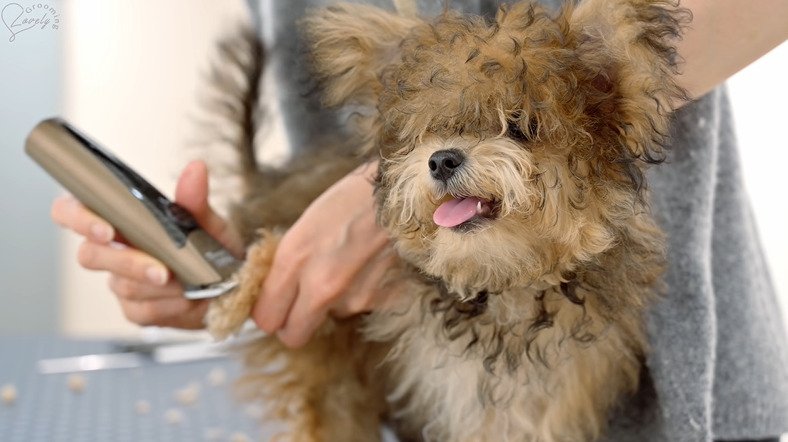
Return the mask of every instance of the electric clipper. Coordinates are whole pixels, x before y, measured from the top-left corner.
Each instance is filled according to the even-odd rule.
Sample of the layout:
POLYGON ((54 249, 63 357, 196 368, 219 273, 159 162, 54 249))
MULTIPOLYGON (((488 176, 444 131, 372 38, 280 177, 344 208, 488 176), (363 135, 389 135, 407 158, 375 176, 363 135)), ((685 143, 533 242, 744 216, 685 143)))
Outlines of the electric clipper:
POLYGON ((147 181, 105 149, 62 119, 52 118, 40 122, 28 135, 25 148, 27 154, 86 206, 113 225, 129 243, 155 257, 167 266, 184 286, 186 299, 198 299, 216 297, 234 288, 236 283, 229 279, 242 263, 212 237, 199 227, 190 213, 167 198, 147 181))

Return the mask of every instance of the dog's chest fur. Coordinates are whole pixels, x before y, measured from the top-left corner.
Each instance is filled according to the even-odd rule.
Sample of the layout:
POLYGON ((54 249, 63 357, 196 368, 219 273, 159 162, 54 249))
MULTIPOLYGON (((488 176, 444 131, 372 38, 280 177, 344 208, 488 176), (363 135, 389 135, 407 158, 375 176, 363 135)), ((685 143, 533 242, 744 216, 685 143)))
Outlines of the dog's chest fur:
MULTIPOLYGON (((596 375, 592 372, 612 374, 600 355, 618 348, 622 355, 631 355, 632 351, 620 337, 621 330, 612 325, 605 326, 595 312, 593 303, 577 303, 567 298, 558 287, 541 289, 534 288, 514 289, 498 294, 479 294, 475 306, 456 301, 433 285, 414 283, 399 305, 369 316, 362 333, 365 339, 392 343, 392 350, 382 367, 386 374, 393 420, 403 426, 400 431, 425 440, 483 440, 491 427, 501 431, 501 439, 525 440, 523 431, 540 441, 543 432, 555 432, 551 422, 569 413, 594 413, 595 404, 589 397, 566 401, 580 385, 596 375)), ((566 428, 566 435, 581 437, 581 429, 566 428)), ((632 360, 629 365, 635 370, 639 361, 632 360)))

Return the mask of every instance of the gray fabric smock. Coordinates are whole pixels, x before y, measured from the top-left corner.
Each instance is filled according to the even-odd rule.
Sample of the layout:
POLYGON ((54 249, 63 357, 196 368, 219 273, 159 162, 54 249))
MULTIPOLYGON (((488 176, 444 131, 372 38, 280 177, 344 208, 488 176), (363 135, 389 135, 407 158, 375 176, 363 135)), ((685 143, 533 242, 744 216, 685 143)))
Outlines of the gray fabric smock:
MULTIPOLYGON (((729 103, 724 88, 719 88, 676 112, 672 126, 672 144, 667 162, 650 170, 649 175, 653 212, 668 236, 669 269, 666 275, 668 294, 649 312, 648 327, 651 350, 647 362, 648 369, 639 393, 616 410, 605 440, 612 442, 641 441, 687 442, 773 437, 788 431, 788 347, 777 302, 743 186, 729 103)), ((268 71, 277 86, 274 91, 292 150, 320 147, 328 133, 342 134, 343 114, 321 109, 315 94, 307 95, 308 71, 303 58, 304 49, 296 33, 296 22, 307 8, 331 4, 331 0, 249 0, 252 16, 265 39, 268 55, 268 71)), ((495 0, 454 0, 451 7, 482 15, 494 15, 499 2, 495 0)), ((443 0, 418 0, 421 15, 434 15, 443 10, 443 0)), ((393 10, 392 0, 366 0, 370 3, 393 10)), ((543 1, 554 6, 559 1, 543 1)))

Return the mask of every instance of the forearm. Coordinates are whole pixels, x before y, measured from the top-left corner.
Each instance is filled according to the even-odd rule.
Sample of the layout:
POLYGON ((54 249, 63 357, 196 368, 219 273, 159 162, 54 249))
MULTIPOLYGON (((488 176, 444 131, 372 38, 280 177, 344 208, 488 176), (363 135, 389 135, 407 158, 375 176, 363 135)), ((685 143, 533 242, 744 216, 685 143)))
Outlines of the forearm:
POLYGON ((681 0, 681 6, 689 9, 693 14, 693 20, 685 31, 683 39, 677 45, 677 49, 684 62, 679 68, 681 73, 677 79, 679 85, 687 90, 691 98, 700 97, 722 83, 729 77, 788 39, 788 0, 681 0))

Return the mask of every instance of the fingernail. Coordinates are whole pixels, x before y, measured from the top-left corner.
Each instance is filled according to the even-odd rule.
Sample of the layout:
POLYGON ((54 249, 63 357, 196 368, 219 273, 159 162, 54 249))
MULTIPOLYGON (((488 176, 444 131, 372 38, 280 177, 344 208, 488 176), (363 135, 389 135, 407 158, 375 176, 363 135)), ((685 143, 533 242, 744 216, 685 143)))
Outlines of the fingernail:
POLYGON ((168 272, 164 269, 158 266, 152 266, 147 268, 145 272, 146 276, 150 282, 156 285, 163 285, 167 282, 168 276, 168 272))
POLYGON ((113 234, 112 229, 105 225, 100 223, 96 223, 90 226, 90 232, 93 239, 102 242, 109 242, 112 238, 113 234))

